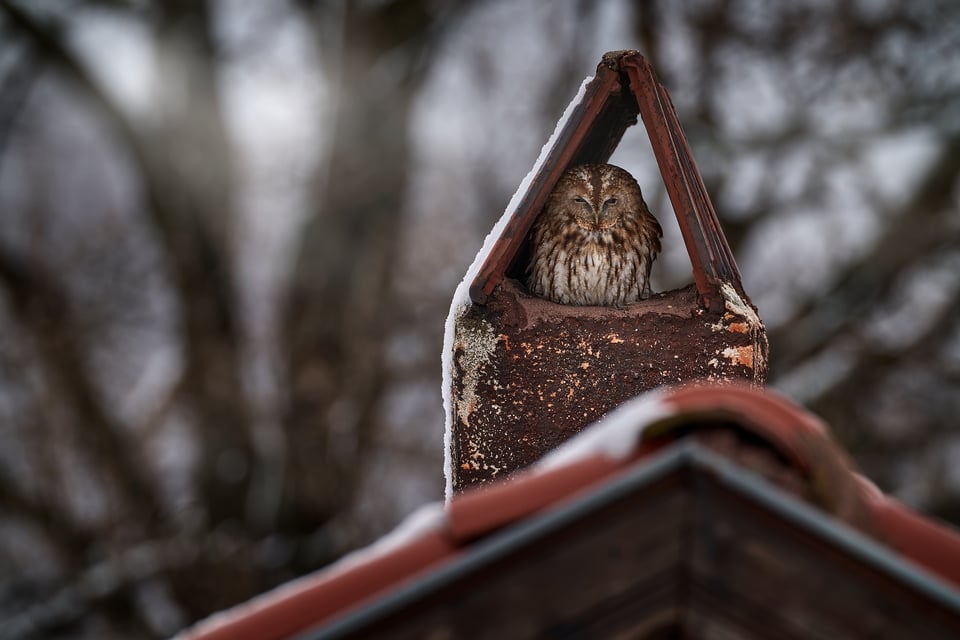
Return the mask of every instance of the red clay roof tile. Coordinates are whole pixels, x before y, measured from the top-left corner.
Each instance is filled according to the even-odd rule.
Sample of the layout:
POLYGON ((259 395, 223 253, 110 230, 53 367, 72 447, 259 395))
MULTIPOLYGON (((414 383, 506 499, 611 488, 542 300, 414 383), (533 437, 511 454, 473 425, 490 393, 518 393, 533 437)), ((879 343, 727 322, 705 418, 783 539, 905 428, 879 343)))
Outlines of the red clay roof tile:
POLYGON ((687 386, 659 392, 659 400, 669 407, 668 416, 656 419, 629 455, 610 456, 591 449, 580 458, 569 458, 562 465, 528 469, 503 482, 454 497, 435 523, 410 539, 334 565, 207 620, 181 635, 196 640, 285 638, 323 622, 438 567, 469 548, 473 541, 501 528, 609 482, 621 470, 645 463, 661 445, 682 436, 685 430, 713 419, 735 424, 769 444, 809 480, 818 503, 830 513, 888 544, 898 553, 960 588, 960 535, 956 530, 917 514, 882 493, 855 470, 847 455, 833 442, 827 429, 816 417, 778 395, 752 387, 726 386, 687 386))

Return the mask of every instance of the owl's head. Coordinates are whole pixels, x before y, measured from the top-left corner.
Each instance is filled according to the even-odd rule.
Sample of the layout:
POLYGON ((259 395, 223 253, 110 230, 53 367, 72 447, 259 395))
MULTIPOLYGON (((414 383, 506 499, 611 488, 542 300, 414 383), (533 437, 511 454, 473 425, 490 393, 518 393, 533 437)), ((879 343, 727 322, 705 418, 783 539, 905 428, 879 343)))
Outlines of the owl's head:
POLYGON ((546 209, 549 215, 558 215, 571 219, 583 230, 597 232, 618 227, 626 215, 638 215, 647 209, 636 181, 626 170, 611 164, 585 164, 573 167, 562 175, 548 200, 546 209))

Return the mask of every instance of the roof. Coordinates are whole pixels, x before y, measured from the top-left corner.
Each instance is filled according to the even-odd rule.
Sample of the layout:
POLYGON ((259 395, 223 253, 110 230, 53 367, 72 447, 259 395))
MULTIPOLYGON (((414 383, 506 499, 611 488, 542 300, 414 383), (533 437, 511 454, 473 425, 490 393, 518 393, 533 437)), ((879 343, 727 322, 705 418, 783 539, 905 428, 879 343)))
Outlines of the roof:
MULTIPOLYGON (((631 503, 621 514, 653 513, 627 538, 662 530, 642 547, 655 558, 668 556, 669 541, 688 540, 695 557, 698 540, 715 554, 740 554, 740 563, 757 561, 739 551, 745 536, 753 536, 746 548, 810 565, 824 562, 824 575, 847 575, 870 597, 852 596, 841 610, 818 596, 815 582, 805 583, 820 608, 839 617, 817 624, 841 624, 854 606, 871 607, 871 614, 853 618, 889 631, 899 622, 931 624, 922 637, 947 637, 960 629, 960 535, 954 529, 916 513, 886 495, 862 477, 819 419, 779 395, 755 388, 725 385, 684 387, 654 391, 618 409, 533 467, 497 484, 456 496, 446 505, 424 506, 389 536, 335 564, 214 617, 183 633, 184 638, 207 640, 257 638, 341 638, 378 625, 420 603, 441 602, 444 597, 467 598, 455 588, 469 578, 522 570, 516 560, 519 549, 547 549, 551 539, 567 545, 601 528, 602 515, 629 496, 631 503), (708 525, 723 520, 726 533, 708 525)), ((747 581, 766 571, 713 573, 700 562, 691 562, 684 587, 704 608, 727 613, 751 606, 747 581), (716 607, 717 593, 739 598, 737 607, 716 607)), ((676 593, 676 570, 647 575, 642 591, 653 608, 656 594, 676 593)), ((764 620, 787 613, 757 611, 764 620)), ((643 574, 649 563, 640 563, 630 574, 643 574)), ((729 624, 749 625, 755 616, 729 624)), ((690 605, 688 614, 706 610, 690 605)))

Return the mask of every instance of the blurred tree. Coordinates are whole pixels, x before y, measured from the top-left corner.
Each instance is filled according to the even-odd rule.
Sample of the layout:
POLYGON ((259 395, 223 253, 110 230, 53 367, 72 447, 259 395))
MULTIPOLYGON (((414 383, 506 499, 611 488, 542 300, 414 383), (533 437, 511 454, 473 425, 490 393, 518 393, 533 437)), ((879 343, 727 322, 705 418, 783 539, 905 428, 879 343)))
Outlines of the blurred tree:
MULTIPOLYGON (((736 0, 463 3, 419 2, 282 2, 245 37, 232 33, 243 3, 74 1, 66 5, 0 0, 0 522, 0 614, 8 637, 157 637, 338 557, 400 515, 398 505, 440 495, 439 335, 452 286, 547 137, 565 103, 605 50, 634 46, 650 57, 670 91, 751 292, 770 328, 773 383, 824 415, 872 477, 913 503, 960 521, 960 486, 954 470, 960 341, 957 174, 960 166, 960 7, 948 1, 788 3, 736 0), (323 140, 303 222, 291 234, 291 265, 278 279, 267 385, 260 378, 244 266, 263 257, 241 241, 244 177, 235 113, 259 95, 229 90, 230 47, 244 47, 255 65, 270 28, 285 16, 307 35, 307 63, 330 99, 319 119, 323 140), (134 109, 102 80, 115 42, 82 40, 93 23, 147 42, 146 108, 134 109)), ((689 277, 685 268, 665 260, 659 278, 670 286, 689 277)), ((640 156, 633 130, 621 147, 640 156)))
MULTIPOLYGON (((244 330, 232 252, 235 215, 231 145, 223 121, 213 6, 209 3, 159 3, 144 10, 110 7, 139 16, 149 25, 155 49, 153 116, 147 124, 137 121, 106 92, 68 42, 69 21, 3 1, 4 27, 27 52, 6 77, 4 124, 9 135, 29 87, 24 72, 43 60, 105 122, 143 190, 142 217, 124 223, 145 233, 163 281, 155 295, 170 296, 175 345, 182 362, 175 380, 151 413, 124 424, 101 386, 123 381, 98 379, 90 349, 102 348, 94 334, 79 329, 89 309, 74 307, 61 279, 64 269, 85 268, 58 260, 49 266, 13 233, 0 248, 0 271, 9 323, 36 348, 22 355, 43 379, 44 392, 70 420, 71 453, 96 469, 97 490, 115 495, 104 517, 87 524, 70 517, 71 492, 52 500, 23 489, 16 477, 3 478, 4 509, 68 562, 46 588, 24 575, 17 581, 30 590, 53 588, 60 597, 17 616, 8 629, 14 638, 64 628, 70 636, 82 628, 97 638, 166 635, 179 625, 253 595, 279 581, 330 561, 358 542, 353 537, 326 535, 324 527, 349 507, 360 477, 384 377, 382 349, 390 318, 382 310, 402 214, 408 156, 407 120, 414 89, 429 67, 429 48, 462 5, 437 14, 427 3, 381 3, 361 8, 348 3, 303 3, 299 10, 321 39, 317 64, 336 80, 330 159, 320 165, 316 204, 296 249, 298 255, 284 309, 283 355, 290 396, 282 398, 286 476, 278 523, 249 512, 259 465, 276 463, 255 447, 250 389, 244 382, 244 330), (188 510, 178 509, 185 496, 165 496, 153 476, 151 431, 171 420, 190 424, 195 454, 188 510), (290 559, 278 572, 262 565, 263 543, 290 559), (88 585, 83 568, 92 566, 110 586, 88 585), (129 567, 131 554, 144 557, 151 568, 129 567), (153 609, 171 609, 168 619, 157 619, 153 609)), ((113 282, 100 280, 98 306, 122 306, 113 282)))
POLYGON ((956 463, 945 452, 960 405, 958 338, 960 334, 960 227, 957 223, 960 151, 960 5, 935 0, 912 3, 857 2, 780 4, 732 1, 682 3, 638 2, 635 17, 638 36, 672 92, 695 152, 755 300, 767 321, 771 346, 771 381, 824 417, 874 480, 916 503, 955 519, 960 512, 960 486, 947 470, 956 463), (683 46, 663 37, 665 24, 683 24, 683 46), (745 89, 753 92, 749 104, 737 97, 745 89))
POLYGON ((282 523, 297 530, 313 530, 345 510, 354 500, 364 461, 378 426, 378 403, 389 375, 384 362, 384 349, 392 327, 404 312, 391 313, 390 287, 405 219, 404 203, 411 164, 408 122, 414 95, 428 68, 442 23, 449 29, 452 7, 436 16, 429 1, 373 3, 304 3, 326 42, 320 42, 321 64, 328 66, 334 99, 328 158, 320 166, 315 200, 296 250, 297 257, 281 318, 281 347, 290 396, 284 422, 290 444, 282 523))

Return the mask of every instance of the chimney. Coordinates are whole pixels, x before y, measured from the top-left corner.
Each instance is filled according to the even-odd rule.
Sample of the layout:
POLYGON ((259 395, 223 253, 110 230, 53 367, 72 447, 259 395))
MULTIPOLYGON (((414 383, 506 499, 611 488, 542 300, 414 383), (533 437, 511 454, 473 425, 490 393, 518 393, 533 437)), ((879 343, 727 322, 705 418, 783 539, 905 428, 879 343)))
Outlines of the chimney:
POLYGON ((662 385, 688 381, 745 381, 760 386, 765 380, 768 346, 764 327, 742 285, 740 275, 669 98, 648 62, 636 50, 605 53, 594 77, 586 80, 565 112, 535 166, 519 188, 456 291, 447 322, 444 349, 444 398, 447 415, 446 450, 447 494, 502 477, 528 465, 630 397, 662 385), (685 288, 659 293, 624 307, 561 305, 533 295, 524 284, 530 253, 530 231, 559 178, 570 166, 606 162, 639 113, 644 123, 691 261, 694 282, 685 288))

